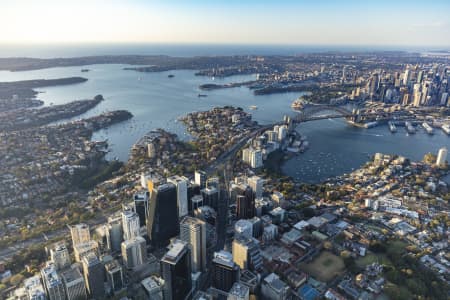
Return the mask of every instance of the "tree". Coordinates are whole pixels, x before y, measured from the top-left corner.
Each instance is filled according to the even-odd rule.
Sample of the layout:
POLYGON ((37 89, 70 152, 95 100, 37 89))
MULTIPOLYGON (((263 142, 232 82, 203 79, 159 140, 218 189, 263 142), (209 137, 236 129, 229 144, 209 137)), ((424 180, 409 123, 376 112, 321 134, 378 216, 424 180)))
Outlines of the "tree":
POLYGON ((12 276, 9 281, 12 286, 16 286, 20 284, 25 278, 22 274, 16 274, 12 276))

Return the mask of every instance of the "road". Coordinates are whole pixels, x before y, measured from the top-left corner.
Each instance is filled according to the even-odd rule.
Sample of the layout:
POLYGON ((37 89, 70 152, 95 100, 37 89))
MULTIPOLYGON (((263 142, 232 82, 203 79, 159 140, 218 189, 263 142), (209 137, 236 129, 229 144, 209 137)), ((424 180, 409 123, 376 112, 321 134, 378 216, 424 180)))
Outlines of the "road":
MULTIPOLYGON (((33 245, 38 244, 44 243, 48 240, 51 240, 55 238, 59 238, 65 236, 70 238, 70 230, 66 227, 65 227, 51 231, 46 232, 43 234, 33 238, 27 239, 28 240, 18 242, 13 245, 6 248, 0 250, 0 261, 5 261, 10 259, 17 253, 24 249, 28 248, 33 245)), ((90 226, 95 226, 100 224, 106 222, 107 218, 102 215, 97 217, 86 222, 90 226)))

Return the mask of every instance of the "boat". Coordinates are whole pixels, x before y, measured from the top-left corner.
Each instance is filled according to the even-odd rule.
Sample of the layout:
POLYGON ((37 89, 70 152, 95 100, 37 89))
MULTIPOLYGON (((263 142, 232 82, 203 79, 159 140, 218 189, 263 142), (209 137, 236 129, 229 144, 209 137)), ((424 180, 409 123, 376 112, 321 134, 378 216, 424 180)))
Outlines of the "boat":
POLYGON ((433 129, 427 122, 423 122, 422 125, 422 126, 429 135, 430 135, 434 134, 434 130, 433 129))
POLYGON ((81 69, 81 72, 89 72, 91 70, 87 69, 81 69))
POLYGON ((365 127, 363 128, 369 129, 377 126, 378 124, 378 122, 376 121, 372 121, 374 122, 368 122, 363 125, 365 127))
POLYGON ((176 76, 172 74, 170 74, 169 73, 168 78, 172 78, 176 76))
POLYGON ((198 94, 198 97, 207 97, 207 95, 205 94, 198 94))
POLYGON ((259 108, 255 105, 251 105, 250 107, 249 105, 249 109, 253 110, 257 110, 259 108))
POLYGON ((391 133, 395 133, 397 130, 396 126, 395 126, 394 122, 390 121, 388 123, 389 127, 389 131, 390 129, 391 133))
POLYGON ((416 129, 415 128, 412 124, 411 122, 407 121, 406 120, 405 125, 406 129, 409 134, 413 134, 416 133, 416 129))
POLYGON ((445 124, 443 125, 442 125, 441 129, 448 135, 450 135, 450 126, 449 124, 445 124))

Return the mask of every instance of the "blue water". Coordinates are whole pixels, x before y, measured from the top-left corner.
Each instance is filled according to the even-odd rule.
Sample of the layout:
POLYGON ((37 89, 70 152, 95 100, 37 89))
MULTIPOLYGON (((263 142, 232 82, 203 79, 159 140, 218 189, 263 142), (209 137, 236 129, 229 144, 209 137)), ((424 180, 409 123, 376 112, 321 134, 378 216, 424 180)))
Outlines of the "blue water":
MULTIPOLYGON (((93 139, 99 140, 108 139, 110 144, 109 159, 117 157, 125 162, 128 158, 130 147, 144 134, 153 129, 160 128, 176 133, 183 139, 188 138, 183 125, 177 122, 177 118, 193 111, 206 110, 216 106, 232 105, 242 107, 253 115, 253 119, 262 124, 277 122, 286 114, 293 114, 290 108, 291 102, 302 93, 296 93, 256 96, 245 87, 204 92, 197 89, 200 84, 211 82, 222 83, 244 81, 254 79, 254 75, 229 77, 224 79, 216 79, 194 76, 194 72, 185 70, 156 73, 141 73, 123 70, 124 65, 94 65, 87 67, 92 71, 81 74, 81 67, 54 68, 34 71, 18 72, 0 71, 0 81, 10 81, 43 78, 47 79, 74 76, 82 76, 88 78, 87 82, 73 85, 42 88, 38 97, 44 101, 45 105, 66 103, 73 100, 91 98, 97 94, 102 94, 105 99, 99 106, 76 118, 92 116, 108 110, 126 109, 133 113, 135 118, 95 133, 93 139), (257 105, 259 110, 248 110, 251 105, 257 105), (199 98, 198 93, 206 93, 209 97, 199 98), (174 74, 175 78, 168 78, 167 74, 174 74)), ((426 152, 436 153, 441 146, 450 147, 450 138, 437 129, 435 136, 430 136, 421 131, 414 135, 408 136, 402 127, 396 134, 391 134, 385 125, 370 130, 351 127, 342 120, 325 120, 301 124, 298 128, 299 132, 307 136, 310 146, 306 152, 295 157, 283 166, 285 173, 305 182, 317 182, 333 176, 349 172, 365 163, 374 152, 395 153, 406 156, 414 160, 420 160, 426 152)))
POLYGON ((255 75, 229 77, 224 79, 218 78, 199 77, 194 75, 194 71, 185 70, 156 73, 145 73, 122 70, 126 65, 92 65, 89 72, 81 73, 81 67, 55 68, 22 72, 14 72, 0 71, 0 81, 10 81, 43 78, 47 79, 74 76, 82 76, 88 78, 87 82, 78 84, 37 89, 40 93, 37 97, 44 101, 45 105, 66 103, 75 100, 92 98, 97 94, 102 94, 106 100, 93 109, 75 119, 93 116, 106 111, 121 109, 127 109, 134 115, 133 119, 98 132, 94 135, 94 139, 109 139, 112 151, 107 158, 117 157, 122 160, 127 160, 130 147, 143 135, 152 129, 161 128, 178 134, 182 139, 186 135, 185 128, 176 119, 193 111, 208 110, 213 107, 229 105, 239 106, 252 113, 253 119, 262 124, 272 123, 281 120, 285 113, 291 113, 290 106, 292 101, 302 93, 291 93, 279 95, 254 96, 250 90, 245 87, 204 92, 197 88, 201 84, 210 82, 221 83, 255 80, 255 75), (257 105, 259 110, 249 110, 250 105, 257 105), (198 97, 198 93, 207 94, 209 97, 198 97), (168 74, 174 74, 175 78, 168 78, 168 74))
POLYGON ((311 52, 342 51, 362 52, 367 51, 416 51, 420 52, 428 50, 437 50, 428 48, 392 46, 379 46, 325 45, 279 45, 237 44, 154 44, 148 43, 146 44, 84 44, 50 45, 18 45, 0 44, 0 57, 30 57, 43 58, 66 57, 94 56, 99 55, 164 55, 185 57, 198 56, 231 55, 293 55, 311 52))
POLYGON ((357 128, 348 124, 342 119, 330 119, 300 124, 297 129, 302 134, 306 135, 311 147, 304 153, 293 158, 282 167, 284 172, 302 181, 313 183, 324 180, 330 177, 350 172, 367 162, 373 154, 379 152, 387 154, 398 154, 415 161, 420 161, 426 153, 431 152, 437 154, 438 149, 444 146, 450 147, 450 138, 443 131, 436 129, 434 135, 428 135, 421 127, 414 135, 408 135, 404 127, 398 127, 398 131, 392 134, 386 125, 368 129, 357 128))

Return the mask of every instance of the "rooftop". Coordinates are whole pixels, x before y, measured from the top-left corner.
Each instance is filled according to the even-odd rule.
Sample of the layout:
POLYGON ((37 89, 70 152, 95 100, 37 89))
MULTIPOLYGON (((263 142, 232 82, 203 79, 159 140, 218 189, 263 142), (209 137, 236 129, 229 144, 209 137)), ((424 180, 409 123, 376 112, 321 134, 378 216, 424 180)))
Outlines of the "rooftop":
POLYGON ((181 240, 175 240, 169 247, 169 249, 162 259, 162 261, 164 261, 172 264, 177 262, 179 258, 183 255, 187 248, 187 243, 181 240))

